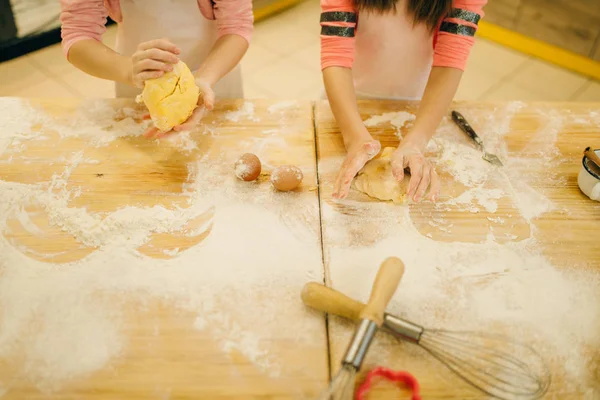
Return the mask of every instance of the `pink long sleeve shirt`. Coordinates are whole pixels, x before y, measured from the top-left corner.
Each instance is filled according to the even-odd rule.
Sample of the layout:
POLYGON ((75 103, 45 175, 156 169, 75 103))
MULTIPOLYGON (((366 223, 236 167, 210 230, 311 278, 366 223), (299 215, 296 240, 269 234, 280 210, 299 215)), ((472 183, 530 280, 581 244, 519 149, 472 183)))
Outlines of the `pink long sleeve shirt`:
POLYGON ((451 12, 442 19, 432 34, 424 23, 413 25, 412 16, 407 13, 405 0, 398 0, 396 12, 382 13, 359 11, 355 8, 353 0, 321 0, 321 65, 322 69, 334 66, 352 68, 357 94, 365 96, 416 99, 421 98, 432 66, 449 67, 464 70, 473 43, 478 21, 484 16, 483 9, 488 0, 454 0, 451 12))
MULTIPOLYGON (((105 25, 109 16, 117 23, 122 22, 122 14, 119 0, 60 0, 61 6, 61 32, 63 52, 67 55, 72 45, 78 41, 85 39, 92 39, 100 41, 102 35, 106 30, 105 25)), ((207 20, 216 20, 218 37, 229 34, 234 34, 244 37, 249 43, 253 29, 252 0, 197 0, 200 11, 207 20)))

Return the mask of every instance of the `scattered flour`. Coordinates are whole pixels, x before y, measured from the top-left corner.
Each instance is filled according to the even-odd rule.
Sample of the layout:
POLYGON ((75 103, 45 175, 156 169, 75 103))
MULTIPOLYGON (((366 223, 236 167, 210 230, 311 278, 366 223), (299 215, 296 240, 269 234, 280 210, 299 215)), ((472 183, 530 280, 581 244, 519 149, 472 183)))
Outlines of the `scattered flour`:
POLYGON ((497 200, 503 197, 504 193, 501 189, 485 189, 481 187, 477 187, 468 190, 459 196, 443 204, 455 204, 470 205, 469 211, 477 213, 480 210, 475 206, 474 202, 479 203, 487 212, 492 213, 496 212, 498 208, 497 200))
MULTIPOLYGON (((14 378, 29 381, 43 391, 57 391, 68 382, 84 377, 117 361, 127 347, 125 304, 162 299, 196 315, 189 324, 202 333, 209 333, 224 352, 237 351, 268 373, 275 375, 286 368, 274 343, 260 339, 277 335, 306 345, 322 339, 320 318, 310 318, 297 296, 306 280, 322 280, 317 205, 272 190, 266 185, 250 189, 231 175, 231 161, 221 154, 218 160, 202 157, 188 165, 190 181, 183 186, 187 207, 170 209, 160 206, 136 207, 125 204, 110 213, 96 214, 70 204, 79 193, 70 180, 76 166, 89 160, 83 151, 66 153, 66 167, 48 181, 34 184, 0 181, 0 231, 5 234, 9 220, 17 220, 29 234, 40 237, 40 229, 24 207, 36 205, 54 224, 94 251, 73 263, 53 264, 32 260, 0 234, 0 361, 10 361, 13 354, 24 353, 24 362, 14 367, 14 378), (201 244, 185 250, 162 250, 175 259, 154 259, 139 252, 155 233, 185 232, 188 222, 214 208, 213 218, 192 233, 211 232, 201 244), (281 323, 281 315, 297 323, 281 323)), ((406 273, 390 307, 391 311, 431 328, 462 329, 488 329, 499 326, 512 331, 512 336, 532 338, 532 343, 549 360, 560 364, 566 379, 582 384, 587 361, 584 348, 600 348, 600 279, 597 273, 574 266, 553 266, 533 236, 519 242, 499 244, 490 232, 482 243, 437 242, 419 233, 410 218, 410 208, 348 201, 341 205, 351 212, 341 213, 339 204, 322 203, 323 228, 326 241, 325 258, 330 280, 344 293, 365 301, 378 266, 384 258, 396 254, 406 263, 406 273), (365 245, 364 234, 372 234, 374 239, 365 245)), ((539 111, 540 127, 535 139, 523 152, 540 156, 532 160, 511 155, 501 172, 491 167, 454 127, 443 126, 434 141, 440 163, 466 190, 451 201, 467 210, 483 209, 495 213, 498 199, 509 195, 519 213, 530 223, 554 207, 545 195, 531 188, 536 176, 522 173, 530 163, 559 163, 554 144, 563 122, 558 116, 539 111)), ((65 137, 81 137, 94 146, 106 146, 119 137, 140 135, 145 129, 134 112, 125 112, 122 120, 114 122, 114 109, 99 101, 84 105, 74 117, 57 121, 20 99, 0 99, 0 112, 11 117, 0 119, 0 155, 17 156, 42 135, 32 129, 39 123, 65 137)), ((465 115, 471 121, 485 121, 491 129, 480 132, 490 149, 506 159, 507 151, 502 139, 510 129, 510 118, 523 104, 512 103, 488 115, 465 115)), ((408 113, 389 113, 364 121, 369 127, 389 120, 398 130, 415 117, 408 113)), ((224 117, 229 121, 256 120, 253 103, 248 102, 224 117)), ((340 165, 337 160, 319 162, 321 174, 340 165)), ((452 225, 439 218, 432 222, 451 231, 452 225)), ((371 352, 387 365, 386 352, 371 352)), ((219 140, 218 129, 209 132, 214 140, 219 140)))
POLYGON ((292 101, 284 101, 276 103, 268 107, 268 112, 272 114, 274 113, 281 112, 288 109, 295 107, 297 107, 299 103, 295 100, 290 100, 292 101))
POLYGON ((411 122, 415 119, 415 115, 404 111, 399 112, 393 112, 385 113, 381 115, 373 116, 368 119, 364 121, 365 126, 370 127, 379 125, 383 123, 390 122, 392 126, 396 127, 396 132, 399 137, 402 126, 403 128, 407 122, 411 122))
MULTIPOLYGON (((318 206, 312 194, 289 196, 273 192, 268 185, 251 188, 233 177, 228 153, 199 157, 188 164, 189 180, 181 196, 188 200, 184 207, 169 209, 159 205, 138 207, 124 203, 109 212, 95 213, 71 203, 83 190, 72 181, 71 176, 76 167, 87 160, 86 150, 65 150, 65 168, 46 181, 33 184, 0 181, 0 308, 0 362, 12 362, 14 354, 23 354, 23 362, 16 364, 11 372, 16 380, 29 382, 44 392, 58 391, 66 384, 117 363, 127 349, 129 321, 125 312, 133 307, 140 316, 145 312, 135 306, 158 299, 197 316, 190 325, 211 335, 225 353, 235 349, 268 375, 274 376, 292 366, 283 365, 277 342, 260 340, 277 332, 277 336, 298 344, 310 345, 322 339, 322 319, 311 318, 297 296, 308 277, 323 277, 318 229, 318 206), (28 257, 5 236, 9 221, 15 221, 38 240, 43 240, 43 232, 24 207, 33 207, 40 213, 45 213, 52 225, 71 235, 91 252, 75 261, 62 264, 41 262, 28 257), (139 250, 159 233, 176 233, 188 236, 209 234, 200 244, 187 249, 158 249, 163 255, 172 255, 173 259, 156 259, 145 255, 139 250), (189 222, 211 213, 212 208, 214 213, 210 220, 193 229, 187 227, 189 222), (287 323, 281 324, 280 315, 285 315, 287 323)), ((1 99, 0 108, 12 117, 0 119, 0 144, 16 158, 21 155, 10 143, 17 137, 26 145, 38 140, 31 127, 42 122, 65 137, 85 137, 94 146, 107 146, 118 137, 141 135, 140 124, 128 117, 135 129, 130 130, 105 116, 116 112, 112 107, 97 105, 98 119, 94 120, 85 107, 69 118, 58 121, 21 100, 1 99), (91 139, 101 131, 106 136, 101 140, 91 139), (109 125, 115 128, 104 132, 100 127, 109 125)), ((237 118, 253 115, 253 103, 245 103, 237 118)), ((155 325, 155 334, 160 335, 160 328, 155 325)))
POLYGON ((452 139, 446 139, 442 137, 434 139, 438 147, 442 149, 437 161, 440 165, 450 173, 454 179, 467 187, 484 184, 493 171, 494 167, 489 163, 482 159, 482 154, 474 147, 457 142, 456 138, 452 139))
POLYGON ((234 166, 235 166, 234 171, 235 175, 240 179, 247 176, 250 173, 251 169, 251 165, 246 162, 236 162, 234 166))
POLYGON ((176 148, 180 151, 185 152, 183 153, 188 153, 198 148, 197 143, 192 139, 190 135, 190 131, 184 131, 169 135, 162 139, 167 141, 176 148))
POLYGON ((251 102, 247 101, 243 103, 243 104, 239 110, 235 111, 228 112, 224 114, 224 118, 229 121, 235 122, 239 122, 240 120, 245 119, 253 121, 259 121, 259 118, 255 114, 255 105, 251 102))
MULTIPOLYGON (((351 226, 361 225, 367 227, 373 219, 372 209, 364 209, 351 216, 343 216, 334 208, 325 204, 322 210, 325 223, 324 236, 333 245, 328 248, 325 255, 329 268, 329 276, 335 288, 354 298, 366 301, 371 287, 364 282, 372 282, 379 264, 388 256, 398 256, 404 261, 406 268, 400 287, 388 309, 397 314, 431 329, 466 330, 496 330, 499 326, 507 330, 512 337, 532 339, 530 343, 550 362, 564 364, 564 375, 576 382, 582 382, 586 372, 587 357, 583 349, 598 347, 600 343, 597 333, 600 328, 600 276, 594 271, 559 270, 544 256, 536 240, 532 238, 516 243, 498 244, 491 235, 484 243, 437 242, 421 234, 412 224, 408 207, 396 207, 396 212, 385 217, 379 215, 377 228, 387 233, 384 238, 369 245, 346 245, 353 242, 351 226)), ((373 362, 389 366, 394 361, 387 358, 382 350, 373 362)))
MULTIPOLYGON (((364 203, 347 200, 334 203, 322 202, 323 239, 332 244, 324 249, 329 279, 335 288, 354 298, 366 301, 371 287, 364 282, 372 282, 381 261, 388 256, 399 256, 407 267, 401 285, 390 306, 391 311, 432 329, 506 331, 513 337, 529 341, 555 368, 556 380, 565 383, 562 388, 584 390, 594 385, 594 377, 589 375, 592 354, 589 349, 600 348, 600 274, 581 265, 555 265, 544 253, 544 249, 536 237, 535 219, 556 208, 544 193, 533 188, 560 184, 559 180, 551 175, 539 176, 539 164, 551 166, 562 163, 555 144, 564 122, 558 114, 544 109, 533 110, 539 123, 530 143, 515 153, 509 154, 503 138, 510 133, 512 116, 524 107, 523 103, 510 103, 489 113, 475 112, 465 115, 468 120, 486 128, 479 132, 490 152, 497 152, 506 163, 503 168, 495 168, 481 158, 481 154, 457 127, 447 120, 443 123, 428 150, 435 153, 439 167, 465 188, 440 206, 442 210, 452 204, 463 211, 497 213, 499 199, 508 198, 515 208, 515 214, 507 214, 507 218, 522 216, 530 227, 531 236, 518 242, 499 243, 491 228, 479 243, 433 241, 431 234, 423 235, 414 225, 410 214, 420 206, 399 207, 383 203, 364 203)), ((335 175, 341 159, 319 161, 320 174, 335 175)), ((380 347, 372 356, 375 363, 382 365, 394 364, 384 347, 380 347)), ((434 218, 429 224, 452 234, 452 224, 442 218, 434 218)), ((332 335, 343 333, 346 344, 352 326, 334 325, 332 335)), ((489 216, 488 221, 504 224, 510 221, 501 216, 489 216)), ((370 123, 377 124, 382 119, 376 116, 370 123)), ((517 235, 508 234, 503 235, 516 239, 517 235)))

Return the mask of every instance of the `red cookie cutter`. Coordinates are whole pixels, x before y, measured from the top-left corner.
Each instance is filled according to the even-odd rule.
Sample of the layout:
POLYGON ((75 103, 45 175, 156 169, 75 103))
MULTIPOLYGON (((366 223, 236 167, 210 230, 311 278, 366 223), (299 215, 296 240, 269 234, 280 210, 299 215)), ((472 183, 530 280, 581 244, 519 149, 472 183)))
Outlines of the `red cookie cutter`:
POLYGON ((411 400, 421 400, 421 397, 419 393, 420 387, 416 378, 410 373, 403 371, 396 371, 382 367, 376 367, 369 372, 363 382, 359 387, 356 393, 356 400, 364 400, 366 395, 370 390, 373 385, 373 380, 377 377, 381 377, 394 382, 399 382, 409 387, 412 393, 411 400))

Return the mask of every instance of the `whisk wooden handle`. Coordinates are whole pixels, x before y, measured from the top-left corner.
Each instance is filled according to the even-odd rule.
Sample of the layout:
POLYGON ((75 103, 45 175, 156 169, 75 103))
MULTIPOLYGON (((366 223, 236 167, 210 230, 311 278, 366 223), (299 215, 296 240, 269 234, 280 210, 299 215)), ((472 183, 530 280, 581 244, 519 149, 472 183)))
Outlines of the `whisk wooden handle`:
POLYGON ((395 257, 390 257, 383 262, 380 267, 371 290, 371 294, 368 302, 364 309, 360 312, 360 319, 368 319, 374 322, 379 326, 383 325, 384 313, 386 308, 399 284, 404 272, 404 265, 402 261, 395 257))
POLYGON ((301 297, 305 305, 320 311, 339 316, 356 321, 360 319, 360 314, 366 305, 349 297, 336 290, 314 282, 310 282, 305 285, 301 293, 301 297))
POLYGON ((593 162, 600 168, 600 158, 596 153, 595 151, 590 148, 592 147, 587 147, 584 152, 584 155, 593 162))
POLYGON ((371 307, 353 299, 336 290, 314 282, 307 283, 302 290, 301 297, 305 305, 317 310, 353 320, 359 320, 363 318, 367 318, 372 320, 381 326, 383 319, 383 314, 387 304, 395 291, 404 272, 404 264, 397 258, 388 258, 381 266, 374 282, 369 303, 371 307))

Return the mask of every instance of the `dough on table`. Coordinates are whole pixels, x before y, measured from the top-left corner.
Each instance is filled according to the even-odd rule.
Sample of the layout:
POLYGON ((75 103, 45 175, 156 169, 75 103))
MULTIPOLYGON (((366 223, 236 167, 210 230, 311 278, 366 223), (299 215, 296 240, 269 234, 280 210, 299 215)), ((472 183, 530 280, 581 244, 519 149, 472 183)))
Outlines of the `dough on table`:
POLYGON ((379 157, 373 159, 368 162, 357 175, 353 182, 355 188, 373 198, 385 201, 392 201, 397 204, 404 204, 408 202, 407 190, 410 177, 406 172, 402 182, 398 182, 393 175, 391 164, 391 158, 395 148, 391 147, 385 147, 379 157))
POLYGON ((189 118, 197 106, 199 91, 193 75, 185 63, 180 60, 177 64, 173 65, 173 70, 165 73, 159 78, 147 80, 145 83, 141 98, 147 107, 155 127, 164 132, 170 131, 173 127, 181 124, 189 118))

